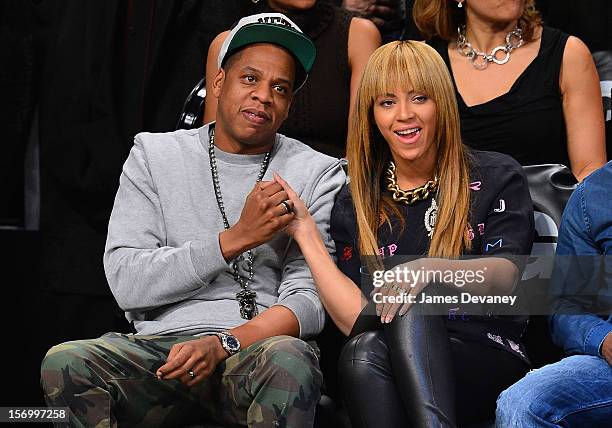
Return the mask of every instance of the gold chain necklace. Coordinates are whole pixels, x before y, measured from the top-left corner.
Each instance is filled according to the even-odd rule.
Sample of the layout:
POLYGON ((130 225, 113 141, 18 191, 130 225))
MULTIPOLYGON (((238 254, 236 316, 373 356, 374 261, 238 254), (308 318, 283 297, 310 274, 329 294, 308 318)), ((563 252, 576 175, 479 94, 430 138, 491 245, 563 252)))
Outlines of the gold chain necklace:
POLYGON ((410 205, 420 200, 424 200, 429 198, 430 194, 436 192, 438 185, 438 180, 437 176, 420 187, 405 191, 399 188, 395 172, 396 168, 394 162, 390 161, 386 171, 386 180, 387 188, 393 195, 393 201, 410 205))

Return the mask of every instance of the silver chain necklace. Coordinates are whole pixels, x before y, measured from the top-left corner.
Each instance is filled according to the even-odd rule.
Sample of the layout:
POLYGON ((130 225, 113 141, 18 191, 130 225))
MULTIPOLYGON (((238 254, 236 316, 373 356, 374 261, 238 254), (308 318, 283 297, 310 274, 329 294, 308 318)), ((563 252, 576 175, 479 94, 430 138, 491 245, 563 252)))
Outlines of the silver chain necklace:
MULTIPOLYGON (((246 257, 242 254, 230 262, 231 267, 233 271, 234 280, 238 283, 241 289, 235 296, 238 301, 240 306, 240 314, 243 319, 251 319, 258 314, 258 310, 256 300, 257 293, 249 288, 249 284, 252 280, 254 276, 253 258, 254 259, 252 250, 247 250, 246 257), (246 260, 248 278, 244 278, 240 275, 238 263, 246 260)), ((214 141, 215 131, 212 127, 209 133, 209 145, 208 149, 212 176, 216 201, 223 220, 225 230, 229 229, 230 227, 225 211, 220 186, 216 158, 214 151, 214 141)), ((268 167, 273 147, 265 154, 260 169, 259 174, 256 180, 258 182, 262 180, 268 167)))
POLYGON ((475 69, 482 70, 486 69, 490 62, 494 62, 495 64, 502 65, 508 62, 510 58, 511 51, 520 47, 524 44, 524 40, 522 36, 522 30, 517 27, 505 36, 505 45, 501 45, 494 48, 490 54, 475 50, 471 43, 467 40, 466 33, 466 28, 464 24, 458 28, 457 49, 460 54, 469 58, 475 69), (500 60, 497 56, 499 52, 503 52, 504 56, 500 60), (479 57, 483 58, 479 63, 478 59, 479 57))

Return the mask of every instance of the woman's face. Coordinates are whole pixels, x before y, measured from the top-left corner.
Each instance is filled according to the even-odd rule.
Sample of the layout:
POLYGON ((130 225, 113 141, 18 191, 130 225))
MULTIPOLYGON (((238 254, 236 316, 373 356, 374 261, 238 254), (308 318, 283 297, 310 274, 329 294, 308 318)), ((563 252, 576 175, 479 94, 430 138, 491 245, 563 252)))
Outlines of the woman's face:
POLYGON ((391 92, 380 96, 374 101, 373 112, 375 122, 381 134, 388 144, 396 164, 403 161, 408 162, 431 161, 435 159, 437 148, 434 140, 437 120, 437 110, 436 103, 424 93, 416 91, 410 86, 403 88, 396 88, 391 92))
POLYGON ((268 5, 272 8, 278 11, 283 12, 291 11, 296 10, 306 10, 312 8, 315 4, 317 0, 268 0, 268 5))
POLYGON ((525 4, 525 0, 465 0, 464 5, 468 18, 468 22, 474 18, 481 21, 499 23, 506 23, 515 21, 519 19, 523 12, 525 4))

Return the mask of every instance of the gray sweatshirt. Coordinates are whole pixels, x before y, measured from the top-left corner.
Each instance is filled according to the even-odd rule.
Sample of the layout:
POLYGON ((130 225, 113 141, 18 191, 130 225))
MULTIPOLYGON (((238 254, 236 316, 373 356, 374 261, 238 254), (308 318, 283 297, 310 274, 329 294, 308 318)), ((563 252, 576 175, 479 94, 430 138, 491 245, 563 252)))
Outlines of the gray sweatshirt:
MULTIPOLYGON (((155 134, 149 133, 138 134, 123 170, 109 225, 104 258, 105 273, 115 298, 140 335, 194 335, 233 328, 243 323, 235 295, 240 289, 221 253, 218 236, 223 229, 223 222, 215 198, 208 153, 208 125, 198 129, 155 134)), ((257 304, 260 312, 274 305, 281 305, 291 310, 299 321, 301 339, 319 334, 324 324, 324 311, 318 297, 310 271, 296 243, 282 231, 272 240, 253 249, 255 274, 249 288, 257 292, 257 304)), ((329 220, 335 196, 346 179, 340 161, 320 153, 297 141, 278 134, 265 180, 272 180, 272 172, 278 172, 295 190, 305 202, 318 225, 328 249, 333 254, 335 250, 329 235, 329 220)), ((230 225, 238 221, 246 197, 254 186, 264 155, 242 155, 226 153, 216 148, 217 165, 223 201, 230 225)))

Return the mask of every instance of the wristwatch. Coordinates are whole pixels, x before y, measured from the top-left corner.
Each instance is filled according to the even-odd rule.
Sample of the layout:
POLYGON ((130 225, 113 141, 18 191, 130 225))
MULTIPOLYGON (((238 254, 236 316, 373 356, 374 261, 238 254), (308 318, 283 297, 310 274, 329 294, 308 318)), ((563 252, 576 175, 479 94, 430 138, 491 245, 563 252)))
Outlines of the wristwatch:
POLYGON ((217 332, 212 334, 216 335, 220 340, 221 344, 225 351, 231 356, 237 353, 241 350, 241 345, 238 339, 230 333, 226 331, 222 332, 217 332))

